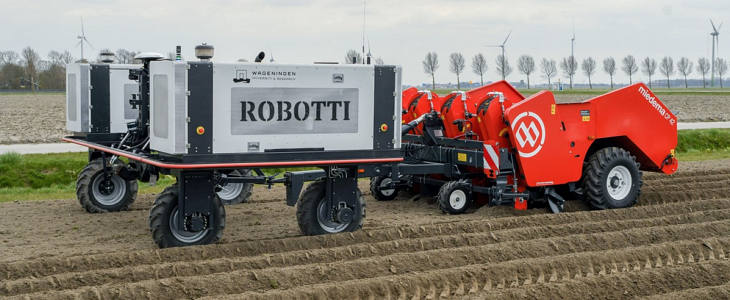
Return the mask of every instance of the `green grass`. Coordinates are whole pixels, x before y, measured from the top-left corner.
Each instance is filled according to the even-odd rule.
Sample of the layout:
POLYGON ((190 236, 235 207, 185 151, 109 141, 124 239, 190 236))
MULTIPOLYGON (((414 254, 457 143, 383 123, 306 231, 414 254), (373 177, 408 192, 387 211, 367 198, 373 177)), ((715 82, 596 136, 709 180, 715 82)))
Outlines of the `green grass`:
MULTIPOLYGON (((11 95, 23 95, 34 94, 33 92, 27 91, 22 91, 4 92, 0 89, 0 96, 11 95)), ((51 95, 65 95, 65 91, 38 91, 34 93, 36 94, 51 95)))
MULTIPOLYGON (((710 88, 702 89, 704 88, 691 88, 687 89, 683 88, 673 88, 669 89, 665 88, 652 88, 652 91, 657 95, 730 95, 730 89, 710 88)), ((610 89, 593 89, 582 88, 578 89, 565 89, 561 91, 551 91, 557 95, 599 95, 607 93, 611 91, 610 89)), ((518 89, 518 91, 524 95, 531 95, 546 89, 537 89, 533 88, 531 89, 518 89)), ((453 89, 437 89, 433 91, 440 95, 446 95, 453 91, 453 89)))
POLYGON ((678 134, 678 144, 675 150, 679 153, 694 152, 712 152, 717 151, 730 150, 730 129, 700 129, 698 130, 680 130, 678 134))
MULTIPOLYGON (((64 199, 70 199, 75 198, 75 183, 77 174, 82 170, 87 163, 88 153, 33 154, 21 155, 16 153, 0 154, 0 202, 19 200, 64 199)), ((701 129, 699 130, 680 130, 678 134, 677 156, 680 161, 688 161, 722 159, 730 158, 730 129, 701 129)), ((156 186, 151 186, 146 183, 139 182, 140 194, 155 194, 175 182, 175 178, 164 174, 158 181, 156 186)), ((313 168, 293 168, 291 169, 263 169, 267 175, 281 174, 287 171, 305 170, 313 168)))
MULTIPOLYGON (((19 200, 60 199, 75 198, 75 185, 77 174, 88 164, 88 153, 32 154, 23 155, 15 153, 0 154, 0 202, 19 200)), ((168 175, 161 175, 156 185, 151 187, 148 183, 138 182, 140 194, 156 194, 175 182, 175 177, 168 175)), ((282 176, 285 171, 294 171, 307 170, 313 168, 263 169, 265 174, 270 176, 278 174, 282 176)))

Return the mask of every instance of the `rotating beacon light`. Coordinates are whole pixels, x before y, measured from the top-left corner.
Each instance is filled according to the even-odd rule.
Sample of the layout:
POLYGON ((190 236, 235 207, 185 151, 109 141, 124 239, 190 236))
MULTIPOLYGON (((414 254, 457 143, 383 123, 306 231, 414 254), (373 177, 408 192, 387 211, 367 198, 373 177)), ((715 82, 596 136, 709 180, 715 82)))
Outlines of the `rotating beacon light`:
POLYGON ((214 54, 214 47, 205 43, 200 44, 202 45, 197 45, 195 48, 195 53, 196 57, 202 61, 210 61, 212 58, 214 54))

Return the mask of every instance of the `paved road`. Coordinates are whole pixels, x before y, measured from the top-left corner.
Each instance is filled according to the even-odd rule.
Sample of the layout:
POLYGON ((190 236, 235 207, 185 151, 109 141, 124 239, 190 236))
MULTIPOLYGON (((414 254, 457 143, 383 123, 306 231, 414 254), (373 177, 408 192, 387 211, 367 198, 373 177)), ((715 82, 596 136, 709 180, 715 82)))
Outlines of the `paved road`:
MULTIPOLYGON (((51 153, 76 152, 82 152, 87 151, 87 148, 75 144, 65 143, 50 143, 46 144, 22 144, 0 145, 0 154, 11 152, 16 152, 22 154, 51 153)), ((697 122, 681 123, 678 124, 678 129, 698 129, 721 128, 730 128, 730 122, 697 122)))
POLYGON ((75 144, 67 143, 48 143, 44 144, 22 144, 0 145, 0 154, 11 152, 16 152, 22 154, 52 153, 77 152, 82 152, 87 151, 87 148, 75 144))
POLYGON ((683 129, 701 129, 722 128, 730 128, 730 122, 691 122, 685 123, 681 122, 679 123, 678 124, 678 129, 682 130, 683 129))

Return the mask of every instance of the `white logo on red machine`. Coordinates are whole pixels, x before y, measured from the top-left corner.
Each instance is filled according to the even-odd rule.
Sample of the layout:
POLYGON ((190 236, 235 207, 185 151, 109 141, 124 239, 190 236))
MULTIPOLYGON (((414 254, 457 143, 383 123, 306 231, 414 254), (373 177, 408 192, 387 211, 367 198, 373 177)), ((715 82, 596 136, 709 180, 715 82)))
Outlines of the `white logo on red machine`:
POLYGON ((521 157, 528 158, 537 155, 542 148, 545 141, 545 127, 543 122, 537 114, 527 111, 519 114, 512 123, 512 131, 518 144, 518 152, 521 157))

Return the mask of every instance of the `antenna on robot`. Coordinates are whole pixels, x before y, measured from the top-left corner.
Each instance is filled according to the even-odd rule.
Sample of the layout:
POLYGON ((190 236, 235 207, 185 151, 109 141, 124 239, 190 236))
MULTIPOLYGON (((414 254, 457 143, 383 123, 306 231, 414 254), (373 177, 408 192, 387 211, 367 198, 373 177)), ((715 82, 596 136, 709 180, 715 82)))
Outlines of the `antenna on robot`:
POLYGON ((93 46, 88 40, 85 34, 83 19, 83 17, 81 17, 81 34, 77 36, 77 40, 78 38, 79 40, 77 47, 80 46, 81 56, 81 60, 83 61, 85 60, 84 55, 84 43, 88 44, 89 47, 94 48, 93 46))
POLYGON ((366 32, 365 34, 366 26, 366 0, 363 0, 363 14, 362 33, 362 57, 364 58, 366 54, 365 51, 365 40, 366 32))

